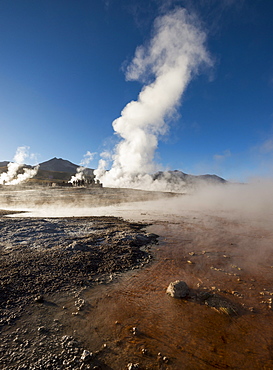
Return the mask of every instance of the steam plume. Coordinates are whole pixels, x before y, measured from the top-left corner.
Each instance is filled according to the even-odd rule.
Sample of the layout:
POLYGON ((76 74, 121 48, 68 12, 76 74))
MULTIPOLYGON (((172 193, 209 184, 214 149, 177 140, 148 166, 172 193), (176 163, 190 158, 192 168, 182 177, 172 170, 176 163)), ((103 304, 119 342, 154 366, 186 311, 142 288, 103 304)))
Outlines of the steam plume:
POLYGON ((147 45, 138 47, 132 62, 127 69, 126 76, 127 80, 139 80, 146 83, 139 94, 138 100, 129 102, 122 111, 120 117, 112 123, 115 132, 121 139, 111 156, 112 164, 111 170, 106 172, 107 160, 101 158, 98 168, 95 172, 96 177, 102 181, 106 186, 110 186, 151 188, 153 182, 152 177, 148 174, 158 169, 154 161, 154 155, 157 148, 160 135, 166 134, 168 127, 167 121, 173 117, 180 102, 181 97, 189 82, 201 65, 211 65, 211 61, 204 45, 206 34, 198 27, 196 17, 189 14, 185 9, 177 8, 177 9, 155 20, 153 36, 147 45))
POLYGON ((73 183, 79 180, 84 180, 85 176, 84 174, 85 170, 91 161, 93 160, 94 156, 97 153, 92 153, 89 151, 88 150, 84 156, 84 157, 80 163, 80 167, 77 168, 77 173, 71 177, 72 178, 68 181, 71 183, 73 183))
POLYGON ((0 175, 0 184, 3 185, 16 185, 25 181, 33 177, 37 174, 39 167, 40 166, 37 166, 33 168, 23 168, 25 159, 29 157, 28 151, 30 147, 18 147, 16 153, 14 157, 14 162, 10 162, 7 167, 8 167, 8 170, 0 175), (23 172, 24 173, 18 173, 22 168, 23 172))

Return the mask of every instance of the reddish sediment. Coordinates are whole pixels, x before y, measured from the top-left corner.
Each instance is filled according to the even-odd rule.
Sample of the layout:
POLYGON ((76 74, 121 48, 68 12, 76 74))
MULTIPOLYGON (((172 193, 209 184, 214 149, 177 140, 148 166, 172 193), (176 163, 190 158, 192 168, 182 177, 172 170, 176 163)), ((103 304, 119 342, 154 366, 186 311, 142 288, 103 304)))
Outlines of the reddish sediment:
MULTIPOLYGON (((139 244, 135 263, 115 271, 106 270, 99 277, 93 276, 91 286, 87 282, 76 284, 82 280, 80 268, 68 270, 66 277, 70 277, 71 286, 64 284, 67 290, 53 288, 55 279, 49 279, 48 291, 42 292, 44 298, 40 303, 35 301, 39 292, 35 290, 32 301, 21 301, 22 310, 2 329, 2 360, 10 359, 11 363, 4 362, 5 369, 17 369, 29 360, 32 366, 50 366, 55 363, 62 368, 85 369, 97 366, 101 369, 126 369, 130 363, 141 369, 204 369, 224 368, 250 369, 269 369, 273 367, 273 313, 271 307, 273 292, 273 257, 271 249, 273 238, 272 231, 260 225, 225 217, 207 215, 196 212, 194 217, 185 216, 171 218, 167 221, 154 220, 153 225, 141 230, 141 234, 151 233, 160 235, 159 245, 151 244, 145 252, 139 244), (170 281, 184 280, 190 288, 189 296, 184 299, 174 299, 165 293, 170 281), (140 259, 142 251, 146 253, 144 260, 140 259), (90 355, 83 356, 84 349, 90 355), (150 254, 154 257, 146 258, 150 254)), ((141 226, 124 222, 120 219, 110 218, 115 230, 122 230, 122 224, 134 231, 141 226)), ((105 269, 110 262, 116 265, 120 242, 112 246, 107 253, 113 252, 106 261, 105 269)), ((55 268, 61 265, 57 257, 55 268)), ((51 252, 48 248, 47 263, 51 252)), ((102 220, 100 231, 104 230, 102 220)))

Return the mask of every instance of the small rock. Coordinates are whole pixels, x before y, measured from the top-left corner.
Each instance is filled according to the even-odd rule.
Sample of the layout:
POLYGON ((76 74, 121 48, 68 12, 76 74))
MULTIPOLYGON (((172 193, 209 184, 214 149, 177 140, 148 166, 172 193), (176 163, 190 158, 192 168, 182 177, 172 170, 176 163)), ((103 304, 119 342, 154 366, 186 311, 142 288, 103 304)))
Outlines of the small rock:
POLYGON ((138 363, 134 364, 133 363, 129 363, 127 366, 128 370, 135 370, 139 369, 139 364, 138 363))
POLYGON ((44 301, 44 300, 43 296, 39 295, 35 297, 34 300, 36 303, 43 303, 44 301))
POLYGON ((39 329, 37 329, 39 333, 45 333, 46 332, 46 328, 43 326, 39 327, 37 328, 39 329))
POLYGON ((133 327, 132 330, 133 335, 137 335, 138 331, 137 327, 133 327))
POLYGON ((135 244, 136 244, 140 246, 148 244, 150 242, 150 238, 145 235, 141 234, 137 234, 135 238, 135 242, 134 240, 135 244))
POLYGON ((185 282, 177 280, 178 281, 172 282, 170 283, 166 291, 167 294, 174 298, 184 298, 188 296, 189 292, 189 288, 185 282))
POLYGON ((77 309, 78 310, 80 311, 83 307, 85 305, 85 301, 83 299, 79 298, 75 301, 75 305, 77 309))
POLYGON ((93 353, 86 350, 85 349, 82 353, 81 357, 81 361, 85 362, 89 362, 87 361, 91 360, 93 354, 91 354, 93 353))

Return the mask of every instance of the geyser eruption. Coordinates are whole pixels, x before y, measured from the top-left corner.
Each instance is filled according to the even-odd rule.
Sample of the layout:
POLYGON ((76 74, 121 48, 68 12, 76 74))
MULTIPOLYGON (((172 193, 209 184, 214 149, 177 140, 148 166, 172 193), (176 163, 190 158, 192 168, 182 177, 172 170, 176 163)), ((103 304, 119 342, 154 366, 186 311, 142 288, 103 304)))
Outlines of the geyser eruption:
POLYGON ((22 147, 18 147, 16 153, 14 157, 14 162, 10 162, 7 167, 8 167, 8 170, 0 175, 0 185, 16 185, 25 181, 33 177, 37 174, 39 167, 38 165, 33 168, 24 168, 24 162, 27 157, 29 157, 28 151, 30 147, 26 147, 24 146, 22 147), (19 172, 19 171, 23 171, 24 172, 19 172))
POLYGON ((129 102, 122 111, 120 117, 113 122, 113 128, 115 132, 121 139, 111 156, 112 166, 110 170, 106 172, 107 160, 101 158, 98 168, 95 172, 96 177, 107 186, 111 186, 162 189, 165 185, 154 182, 151 173, 159 169, 154 160, 154 156, 160 135, 164 135, 168 129, 167 121, 174 116, 182 95, 188 83, 202 65, 211 66, 211 61, 204 45, 207 35, 198 27, 198 21, 195 16, 189 14, 185 9, 178 8, 173 11, 156 19, 154 25, 153 36, 147 45, 138 47, 132 62, 127 69, 126 80, 138 80, 146 82, 138 96, 138 100, 129 102))

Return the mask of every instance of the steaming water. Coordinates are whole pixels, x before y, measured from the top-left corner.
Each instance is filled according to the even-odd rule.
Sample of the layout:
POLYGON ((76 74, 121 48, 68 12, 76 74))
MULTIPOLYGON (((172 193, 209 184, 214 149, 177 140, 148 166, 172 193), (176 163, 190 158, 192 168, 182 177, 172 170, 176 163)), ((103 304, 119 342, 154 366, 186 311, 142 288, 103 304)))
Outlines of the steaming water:
MULTIPOLYGON (((145 268, 124 274, 113 284, 95 287, 83 295, 90 307, 79 319, 63 318, 65 325, 72 334, 74 329, 91 350, 99 349, 106 342, 109 349, 104 355, 104 360, 114 369, 125 368, 127 363, 132 362, 145 364, 151 368, 168 368, 160 365, 159 352, 170 359, 169 369, 200 369, 223 368, 253 369, 272 368, 273 348, 273 311, 268 307, 273 293, 273 256, 272 249, 273 241, 272 188, 264 184, 257 186, 243 186, 209 188, 192 196, 182 195, 167 199, 122 203, 105 207, 95 207, 103 193, 83 194, 77 208, 73 191, 19 191, 13 194, 6 192, 2 200, 10 196, 10 202, 16 209, 15 199, 22 206, 25 199, 41 199, 40 204, 36 204, 25 217, 34 217, 106 215, 122 216, 127 219, 153 223, 149 230, 160 235, 160 243, 152 248, 155 258, 154 262, 145 268), (242 308, 242 314, 232 317, 223 315, 204 305, 170 298, 165 292, 169 283, 177 279, 186 281, 192 290, 214 290, 242 308), (148 350, 147 356, 143 356, 140 351, 144 348, 148 350), (132 327, 138 328, 137 336, 132 334, 132 327), (59 203, 55 201, 62 193, 63 199, 59 203)), ((118 194, 109 192, 109 198, 118 194)), ((126 200, 130 199, 128 190, 126 200)), ((139 199, 142 193, 138 192, 139 199)))
POLYGON ((161 235, 160 243, 153 248, 156 257, 154 263, 142 270, 137 270, 126 274, 115 284, 93 289, 85 294, 85 298, 90 304, 92 308, 83 320, 83 324, 80 329, 77 321, 71 325, 93 350, 99 349, 106 342, 110 350, 105 354, 105 358, 113 369, 125 368, 126 363, 133 361, 147 364, 153 363, 154 368, 159 368, 157 356, 158 352, 170 359, 169 369, 203 369, 220 368, 257 369, 266 368, 272 368, 272 343, 273 314, 266 304, 260 303, 271 298, 273 273, 272 232, 256 224, 204 213, 188 213, 186 215, 169 217, 157 222, 149 229, 161 235), (244 314, 233 317, 222 315, 207 306, 192 302, 172 299, 164 293, 169 283, 178 279, 185 280, 193 291, 210 289, 221 290, 221 294, 242 307, 244 314), (140 354, 143 348, 148 349, 147 359, 140 354), (137 336, 132 335, 132 327, 137 327, 137 336), (248 309, 255 307, 255 314, 248 309), (238 292, 239 296, 233 295, 233 291, 238 292), (192 257, 191 252, 196 252, 192 257))
POLYGON ((20 217, 61 217, 110 215, 124 217, 128 219, 143 220, 166 220, 170 217, 187 216, 198 214, 222 215, 228 218, 261 224, 269 229, 273 227, 273 181, 266 181, 245 185, 221 185, 204 187, 192 194, 178 194, 154 192, 126 189, 105 188, 83 189, 66 188, 62 189, 12 189, 5 187, 0 190, 0 208, 5 209, 24 210, 29 212, 20 217))

